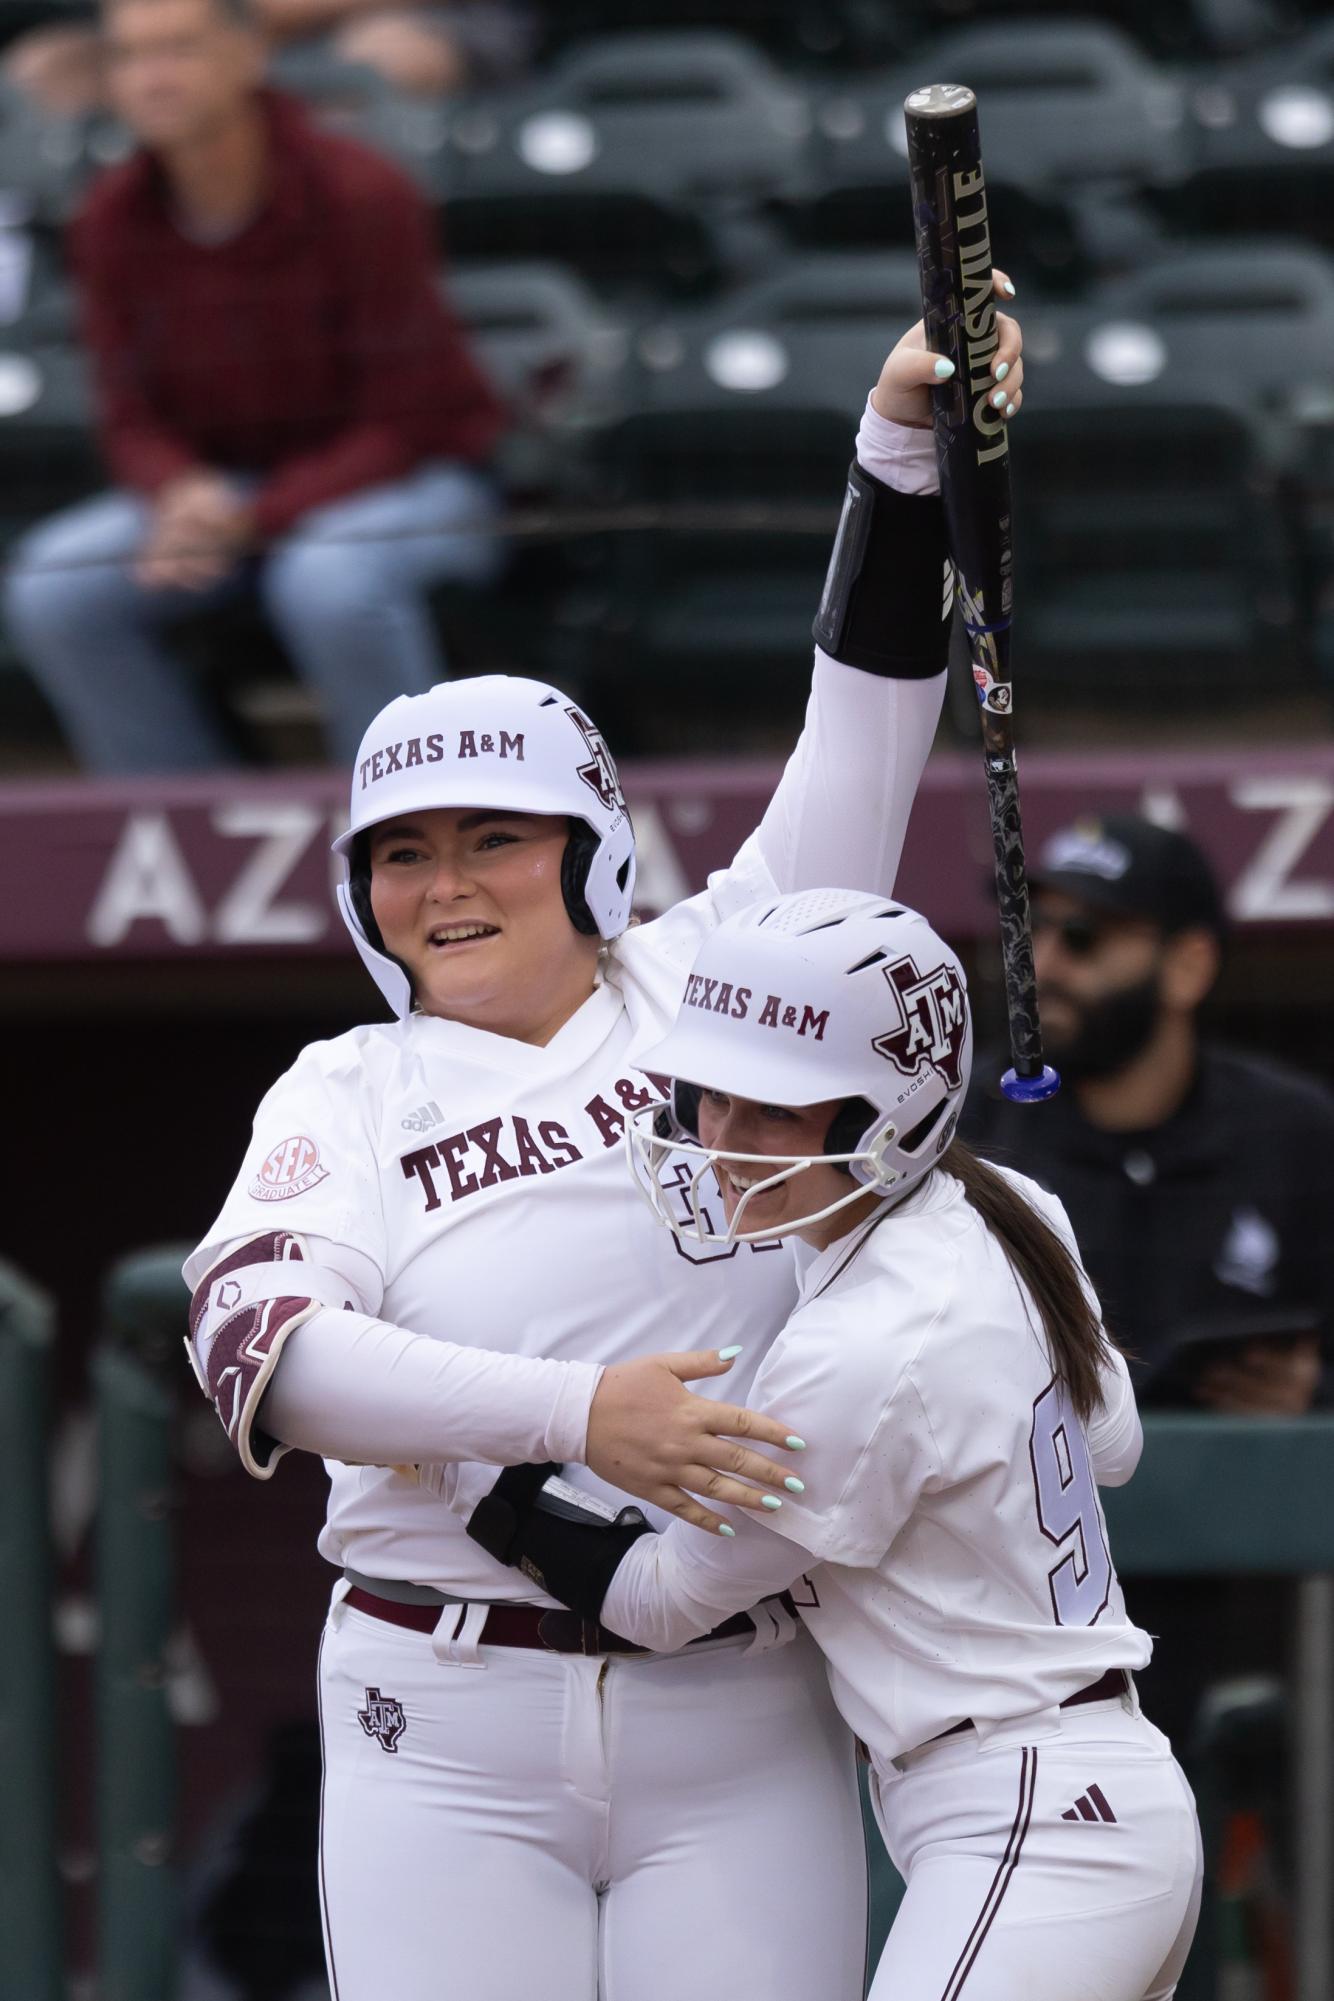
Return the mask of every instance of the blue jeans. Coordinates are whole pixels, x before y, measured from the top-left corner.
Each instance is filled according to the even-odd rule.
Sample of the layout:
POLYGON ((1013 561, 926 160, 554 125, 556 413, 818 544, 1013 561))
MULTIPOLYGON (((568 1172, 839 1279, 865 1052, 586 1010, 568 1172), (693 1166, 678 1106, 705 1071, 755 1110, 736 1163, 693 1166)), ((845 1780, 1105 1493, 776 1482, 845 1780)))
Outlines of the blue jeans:
POLYGON ((431 462, 395 483, 368 489, 310 512, 254 566, 240 567, 205 593, 142 589, 132 569, 145 535, 150 507, 135 495, 113 491, 44 521, 23 538, 11 560, 3 603, 10 630, 84 768, 107 774, 211 768, 232 760, 232 754, 163 637, 172 620, 233 597, 256 572, 260 597, 301 678, 319 692, 331 756, 350 766, 367 723, 394 696, 422 691, 443 676, 444 664, 425 598, 429 587, 445 581, 488 583, 499 567, 499 546, 493 534, 453 526, 489 521, 496 509, 494 489, 483 474, 461 465, 431 462))

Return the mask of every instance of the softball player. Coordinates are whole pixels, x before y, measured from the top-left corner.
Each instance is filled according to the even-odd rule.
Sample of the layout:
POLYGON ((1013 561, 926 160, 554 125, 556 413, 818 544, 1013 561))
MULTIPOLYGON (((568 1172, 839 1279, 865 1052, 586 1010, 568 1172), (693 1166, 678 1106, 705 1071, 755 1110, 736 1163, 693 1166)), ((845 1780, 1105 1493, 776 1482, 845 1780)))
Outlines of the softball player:
MULTIPOLYGON (((836 1704, 869 1751, 876 1816, 907 1889, 871 1991, 887 2001, 1162 2001, 1173 1993, 1197 1920, 1201 1860, 1194 1803, 1166 1740, 1140 1712, 1130 1672, 1148 1662, 1150 1641, 1126 1616, 1096 1486, 1127 1480, 1142 1440, 1126 1366, 1105 1335, 1059 1202, 1022 1177, 986 1166, 951 1139, 970 1073, 971 1034, 963 968, 919 915, 872 896, 826 891, 771 898, 727 920, 701 943, 674 1028, 644 1060, 673 1077, 672 1110, 636 1114, 629 1135, 636 1175, 659 1215, 692 1251, 793 1233, 803 1244, 799 1304, 760 1365, 751 1400, 795 1419, 810 1438, 805 1494, 769 1517, 737 1516, 720 1540, 685 1531, 578 1527, 531 1503, 534 1469, 504 1475, 471 1531, 510 1560, 521 1554, 557 1593, 639 1645, 676 1649, 738 1608, 787 1591, 825 1654, 836 1704), (722 1215, 702 1200, 716 1173, 722 1215)), ((808 1845, 796 1810, 769 1830, 774 1845, 808 1845)))
MULTIPOLYGON (((355 945, 397 1018, 306 1049, 260 1105, 250 1150, 221 1213, 188 1263, 194 1364, 250 1471, 264 1478, 291 1446, 323 1454, 331 1488, 320 1552, 340 1570, 319 1666, 325 1769, 320 1870, 331 1981, 339 2001, 516 2001, 680 2001, 682 1921, 689 1923, 692 1991, 781 1991, 788 2001, 852 2001, 861 1991, 865 1876, 850 1738, 832 1706, 818 1655, 785 1607, 740 1608, 667 1659, 607 1657, 605 1634, 570 1621, 541 1588, 480 1550, 446 1502, 447 1461, 586 1460, 585 1485, 629 1489, 699 1523, 718 1519, 681 1489, 757 1502, 730 1474, 801 1488, 800 1479, 717 1436, 747 1427, 747 1413, 690 1399, 653 1350, 745 1347, 728 1392, 741 1398, 795 1295, 790 1256, 776 1245, 688 1246, 656 1230, 620 1166, 625 1120, 659 1095, 637 1053, 664 1031, 695 945, 732 909, 830 876, 887 893, 944 690, 943 535, 924 385, 941 373, 918 328, 894 349, 866 411, 824 604, 807 726, 758 830, 703 894, 632 930, 633 836, 613 762, 594 725, 558 691, 522 679, 480 677, 395 701, 370 725, 355 768, 339 899, 355 945), (805 1840, 774 1843, 773 1830, 800 1808, 805 1840)), ((1005 319, 993 369, 1013 410, 1022 382, 1018 327, 1005 319)), ((799 1449, 785 1424, 768 1423, 756 1440, 799 1449)), ((698 1354, 677 1359, 677 1376, 723 1369, 698 1354)))

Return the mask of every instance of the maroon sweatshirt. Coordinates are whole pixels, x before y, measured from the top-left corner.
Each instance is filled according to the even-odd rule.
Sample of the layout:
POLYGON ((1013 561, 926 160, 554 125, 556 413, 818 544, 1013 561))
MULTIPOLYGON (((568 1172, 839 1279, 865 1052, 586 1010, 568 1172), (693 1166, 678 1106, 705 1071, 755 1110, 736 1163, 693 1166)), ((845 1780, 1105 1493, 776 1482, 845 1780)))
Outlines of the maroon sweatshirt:
POLYGON ((261 475, 254 513, 262 537, 279 536, 306 511, 361 489, 398 478, 425 459, 485 460, 502 428, 503 410, 438 290, 438 259, 426 206, 403 172, 363 146, 315 127, 295 101, 268 91, 263 100, 272 140, 272 190, 261 212, 236 236, 213 247, 191 241, 176 226, 161 168, 144 152, 98 179, 70 233, 82 298, 84 333, 93 361, 102 447, 116 482, 148 495, 176 476, 206 467, 261 475))

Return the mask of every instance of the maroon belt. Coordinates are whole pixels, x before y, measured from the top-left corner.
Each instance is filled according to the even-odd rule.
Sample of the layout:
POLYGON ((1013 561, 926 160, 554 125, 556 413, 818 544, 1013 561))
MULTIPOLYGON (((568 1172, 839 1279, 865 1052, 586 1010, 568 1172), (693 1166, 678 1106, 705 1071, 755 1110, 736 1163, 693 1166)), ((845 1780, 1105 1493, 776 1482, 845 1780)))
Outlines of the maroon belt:
MULTIPOLYGON (((564 1609, 548 1609, 524 1605, 492 1604, 479 1638, 481 1644, 593 1656, 605 1654, 642 1654, 650 1650, 626 1641, 597 1622, 564 1609)), ((342 1603, 381 1620, 424 1633, 434 1633, 447 1606, 402 1603, 377 1596, 358 1585, 350 1587, 342 1603)), ((747 1614, 736 1614, 690 1644, 754 1633, 756 1627, 747 1614)), ((461 1602, 456 1609, 460 1624, 466 1608, 461 1602)))
MULTIPOLYGON (((1118 1699, 1131 1693, 1131 1683, 1127 1671, 1120 1669, 1109 1669, 1094 1682, 1063 1700, 1058 1707, 1064 1709, 1107 1700, 1118 1699)), ((965 1719, 926 1742, 933 1743, 975 1727, 972 1719, 965 1719)))

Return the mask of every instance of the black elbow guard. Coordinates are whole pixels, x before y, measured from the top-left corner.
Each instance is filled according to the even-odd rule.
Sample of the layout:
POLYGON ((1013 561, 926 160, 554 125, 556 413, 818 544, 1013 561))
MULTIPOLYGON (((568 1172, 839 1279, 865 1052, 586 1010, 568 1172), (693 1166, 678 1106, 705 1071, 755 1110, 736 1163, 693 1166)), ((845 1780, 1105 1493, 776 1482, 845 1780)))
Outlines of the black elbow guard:
POLYGON ((841 663, 887 678, 929 678, 945 670, 954 590, 942 502, 938 497, 904 495, 868 474, 854 461, 820 606, 813 625, 813 638, 826 654, 841 663))
POLYGON ((468 1520, 467 1534, 500 1562, 519 1569, 541 1588, 584 1617, 597 1620, 609 1585, 625 1553, 639 1537, 653 1530, 639 1509, 629 1505, 618 1511, 558 1479, 560 1468, 548 1463, 507 1468, 468 1520))

